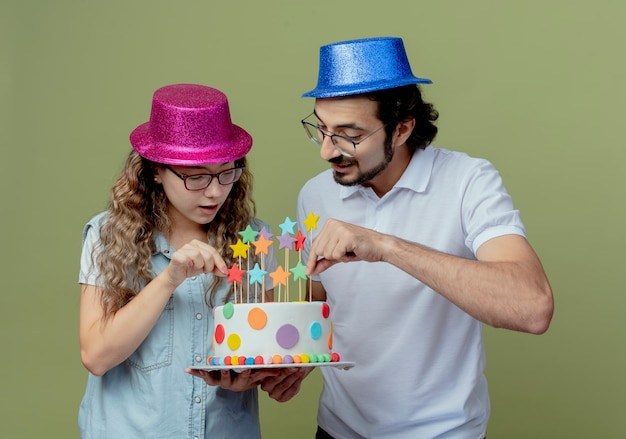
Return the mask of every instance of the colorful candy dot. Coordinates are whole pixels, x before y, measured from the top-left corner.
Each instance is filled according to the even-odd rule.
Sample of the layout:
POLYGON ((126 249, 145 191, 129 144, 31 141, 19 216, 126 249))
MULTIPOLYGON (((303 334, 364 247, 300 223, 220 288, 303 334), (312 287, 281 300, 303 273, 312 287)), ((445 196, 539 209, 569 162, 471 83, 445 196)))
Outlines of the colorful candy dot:
POLYGON ((256 356, 254 359, 254 364, 264 364, 264 360, 262 356, 256 356))
POLYGON ((280 355, 276 354, 277 355, 272 356, 272 364, 281 364, 283 361, 282 357, 280 355))
POLYGON ((322 334, 322 327, 320 323, 318 322, 313 322, 310 326, 309 330, 312 339, 316 340, 320 338, 322 334))
POLYGON ((295 361, 293 361, 293 357, 290 355, 286 355, 284 356, 283 357, 283 363, 287 364, 291 364, 295 361))
POLYGON ((258 307, 255 307, 250 310, 248 314, 248 322, 251 328, 258 330, 260 330, 264 328, 267 322, 267 315, 264 310, 258 307))
POLYGON ((328 304, 325 301, 323 304, 322 302, 321 309, 322 315, 325 319, 329 317, 330 312, 330 308, 328 304))
POLYGON ((215 326, 214 337, 216 343, 221 344, 224 340, 225 334, 225 330, 223 324, 219 324, 215 326))
POLYGON ((229 319, 233 316, 234 312, 234 306, 232 302, 229 302, 224 305, 222 309, 223 309, 223 314, 224 318, 229 319))
POLYGON ((285 324, 278 329, 276 333, 276 340, 279 345, 280 346, 285 349, 289 349, 296 345, 299 339, 299 334, 297 329, 294 325, 290 324, 285 324))
POLYGON ((228 345, 231 350, 236 350, 240 347, 241 343, 241 339, 239 335, 237 334, 231 334, 228 336, 227 343, 228 345))

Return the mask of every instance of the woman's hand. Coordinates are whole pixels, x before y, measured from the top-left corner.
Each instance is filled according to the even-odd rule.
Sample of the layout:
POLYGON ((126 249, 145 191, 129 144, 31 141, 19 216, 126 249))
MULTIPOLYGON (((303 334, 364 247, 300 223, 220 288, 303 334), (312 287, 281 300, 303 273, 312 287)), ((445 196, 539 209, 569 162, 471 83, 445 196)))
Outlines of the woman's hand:
POLYGON ((162 275, 166 277, 167 281, 176 287, 182 283, 186 278, 202 274, 211 273, 218 276, 228 276, 228 270, 225 262, 221 256, 215 248, 204 242, 197 240, 192 240, 179 249, 172 255, 170 265, 163 271, 162 275))
POLYGON ((221 387, 228 390, 239 392, 251 389, 256 387, 265 379, 279 375, 280 369, 246 369, 239 373, 229 370, 220 370, 211 371, 192 369, 189 368, 184 371, 196 377, 202 378, 208 385, 221 387))

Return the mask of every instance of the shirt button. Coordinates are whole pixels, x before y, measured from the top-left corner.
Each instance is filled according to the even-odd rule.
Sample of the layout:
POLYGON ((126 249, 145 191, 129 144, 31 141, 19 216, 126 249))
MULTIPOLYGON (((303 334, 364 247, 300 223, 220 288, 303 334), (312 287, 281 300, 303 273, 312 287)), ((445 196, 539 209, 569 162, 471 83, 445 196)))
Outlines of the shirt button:
POLYGON ((166 249, 162 252, 165 254, 169 254, 170 253, 169 249, 166 249))
POLYGON ((196 316, 195 316, 197 320, 201 320, 203 317, 203 315, 199 313, 197 313, 196 316))
POLYGON ((195 359, 197 363, 198 361, 198 363, 202 361, 202 357, 200 356, 196 356, 195 359))
POLYGON ((197 277, 196 276, 192 276, 191 279, 192 280, 196 280, 197 277))
POLYGON ((194 400, 196 403, 200 403, 201 402, 201 398, 199 397, 195 397, 194 400))

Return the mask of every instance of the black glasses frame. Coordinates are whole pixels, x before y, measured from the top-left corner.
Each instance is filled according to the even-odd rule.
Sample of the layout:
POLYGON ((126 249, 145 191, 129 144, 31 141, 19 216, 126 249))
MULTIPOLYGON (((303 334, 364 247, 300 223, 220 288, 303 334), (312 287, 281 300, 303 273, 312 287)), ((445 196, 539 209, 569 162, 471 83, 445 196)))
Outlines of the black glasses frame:
POLYGON ((190 191, 197 191, 205 189, 210 185, 213 180, 213 178, 217 178, 219 184, 225 186, 233 184, 240 179, 242 174, 245 169, 245 166, 241 166, 228 169, 215 174, 207 173, 197 174, 191 175, 181 174, 177 172, 171 167, 166 165, 165 167, 171 171, 175 175, 182 180, 183 180, 185 188, 190 191), (188 178, 197 178, 199 177, 208 177, 208 181, 204 186, 197 188, 190 189, 188 186, 188 178), (236 172, 234 180, 226 183, 221 180, 222 175, 228 172, 232 172, 233 171, 241 171, 237 173, 236 172))
POLYGON ((311 116, 315 115, 315 111, 300 121, 309 139, 315 144, 322 145, 326 137, 329 137, 335 149, 343 155, 349 157, 354 157, 356 154, 356 147, 376 133, 384 128, 387 124, 382 125, 382 126, 366 135, 366 136, 357 142, 356 142, 351 138, 347 136, 337 134, 333 134, 325 131, 319 126, 306 121, 311 116), (353 144, 353 153, 344 150, 337 146, 336 138, 339 138, 353 144), (316 135, 317 132, 321 133, 322 139, 320 140, 319 136, 316 135))

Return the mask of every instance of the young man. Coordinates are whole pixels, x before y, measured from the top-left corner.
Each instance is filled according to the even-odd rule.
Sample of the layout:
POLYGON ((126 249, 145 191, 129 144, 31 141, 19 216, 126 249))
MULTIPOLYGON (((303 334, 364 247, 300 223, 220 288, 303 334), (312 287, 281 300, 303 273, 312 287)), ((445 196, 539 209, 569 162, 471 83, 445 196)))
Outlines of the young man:
MULTIPOLYGON (((313 278, 311 294, 315 300, 326 300, 330 304, 334 326, 334 350, 357 365, 348 371, 323 367, 324 388, 319 405, 317 438, 483 438, 486 433, 489 409, 482 330, 482 324, 537 334, 547 331, 553 312, 553 295, 541 263, 525 237, 525 229, 496 169, 487 161, 432 146, 438 113, 422 99, 418 85, 432 81, 413 76, 401 38, 373 38, 332 44, 321 47, 318 86, 302 96, 316 98, 313 113, 302 121, 308 137, 320 145, 320 156, 331 164, 331 168, 308 181, 299 193, 297 214, 301 228, 310 213, 320 217, 304 255, 308 256, 307 273, 313 278)), ((297 390, 297 383, 284 396, 297 390)))

